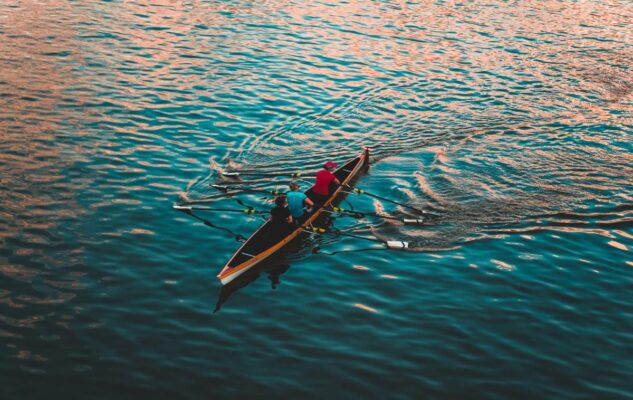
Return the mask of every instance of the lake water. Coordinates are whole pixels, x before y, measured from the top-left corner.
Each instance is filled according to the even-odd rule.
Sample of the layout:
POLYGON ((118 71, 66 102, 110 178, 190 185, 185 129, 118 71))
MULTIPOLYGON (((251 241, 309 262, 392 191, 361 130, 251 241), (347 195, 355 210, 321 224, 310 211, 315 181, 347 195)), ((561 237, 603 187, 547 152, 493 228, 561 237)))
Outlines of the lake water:
MULTIPOLYGON (((628 0, 459 1, 110 1, 6 0, 0 4, 0 393, 1 399, 58 398, 104 399, 337 398, 633 399, 633 4, 628 0), (246 186, 282 190, 289 177, 273 175, 316 170, 327 159, 343 162, 369 147, 372 167, 356 184, 368 192, 438 214, 420 227, 377 218, 336 217, 333 226, 363 237, 414 242, 416 249, 392 252, 371 241, 328 234, 303 241, 300 248, 259 268, 236 285, 224 290, 215 276, 237 248, 264 221, 260 216, 200 211, 197 219, 171 208, 178 201, 214 196, 219 170, 242 170, 246 186)), ((406 208, 364 195, 349 195, 344 207, 401 217, 415 215, 406 208)), ((214 201, 213 207, 239 209, 244 203, 267 211, 271 200, 255 192, 214 201)))

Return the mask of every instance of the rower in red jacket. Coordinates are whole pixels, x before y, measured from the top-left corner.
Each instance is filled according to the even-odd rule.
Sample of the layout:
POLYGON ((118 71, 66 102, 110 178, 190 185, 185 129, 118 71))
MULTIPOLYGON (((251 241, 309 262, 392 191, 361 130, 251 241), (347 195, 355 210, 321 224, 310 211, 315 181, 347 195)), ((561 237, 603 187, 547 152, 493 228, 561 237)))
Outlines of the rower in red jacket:
POLYGON ((340 182, 330 171, 338 165, 330 160, 324 164, 323 169, 316 174, 316 180, 315 184, 312 188, 311 198, 315 204, 315 209, 321 207, 326 202, 329 197, 331 192, 330 188, 332 183, 340 186, 340 182))

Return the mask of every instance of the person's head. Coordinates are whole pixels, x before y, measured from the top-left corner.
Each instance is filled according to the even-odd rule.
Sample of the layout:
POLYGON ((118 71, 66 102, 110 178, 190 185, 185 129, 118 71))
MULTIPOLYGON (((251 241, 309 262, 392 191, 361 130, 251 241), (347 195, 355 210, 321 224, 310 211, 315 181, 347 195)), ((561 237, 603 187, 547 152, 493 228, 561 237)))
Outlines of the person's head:
POLYGON ((299 184, 297 182, 293 181, 291 183, 290 181, 289 187, 291 191, 298 191, 299 189, 299 184))
POLYGON ((276 206, 280 207, 284 207, 286 203, 286 196, 284 195, 280 195, 275 198, 275 202, 276 206))
POLYGON ((323 166, 323 168, 327 170, 331 170, 336 167, 337 167, 337 164, 331 161, 327 161, 323 166))

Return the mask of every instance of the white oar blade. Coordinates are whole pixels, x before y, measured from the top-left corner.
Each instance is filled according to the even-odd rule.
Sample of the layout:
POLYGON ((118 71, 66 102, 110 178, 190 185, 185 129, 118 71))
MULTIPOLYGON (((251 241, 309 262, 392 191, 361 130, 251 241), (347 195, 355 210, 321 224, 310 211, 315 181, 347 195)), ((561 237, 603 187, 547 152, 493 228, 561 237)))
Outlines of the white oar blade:
POLYGON ((210 185, 214 188, 219 190, 223 192, 228 192, 228 187, 220 185, 214 184, 210 185))
POLYGON ((419 225, 424 224, 424 219, 404 219, 403 221, 405 225, 419 225))
POLYGON ((386 244, 389 249, 405 249, 409 248, 409 244, 408 242, 400 241, 387 241, 386 244))

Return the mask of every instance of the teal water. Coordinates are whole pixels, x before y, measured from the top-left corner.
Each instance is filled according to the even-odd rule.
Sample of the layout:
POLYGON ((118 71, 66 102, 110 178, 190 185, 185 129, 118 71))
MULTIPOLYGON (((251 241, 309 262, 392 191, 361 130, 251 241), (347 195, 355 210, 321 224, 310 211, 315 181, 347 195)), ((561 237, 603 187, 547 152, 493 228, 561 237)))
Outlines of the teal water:
MULTIPOLYGON (((633 80, 633 7, 629 1, 319 1, 40 1, 11 0, 0 3, 0 395, 4 399, 57 398, 376 398, 548 398, 633 399, 633 80), (425 226, 408 226, 372 218, 337 217, 333 226, 373 238, 407 240, 418 245, 415 251, 389 251, 364 240, 326 235, 303 242, 302 248, 263 266, 230 290, 222 290, 216 275, 239 245, 235 235, 249 236, 263 219, 236 214, 198 213, 219 229, 172 209, 174 202, 211 195, 219 168, 254 172, 250 185, 282 189, 284 179, 266 174, 315 169, 326 159, 345 161, 367 147, 372 148, 372 166, 357 187, 397 201, 440 213, 425 226)), ((349 195, 345 207, 400 216, 411 215, 405 208, 365 196, 349 195)), ((239 201, 265 209, 270 206, 261 195, 243 194, 239 201)), ((220 199, 217 207, 241 208, 235 199, 220 199)))

